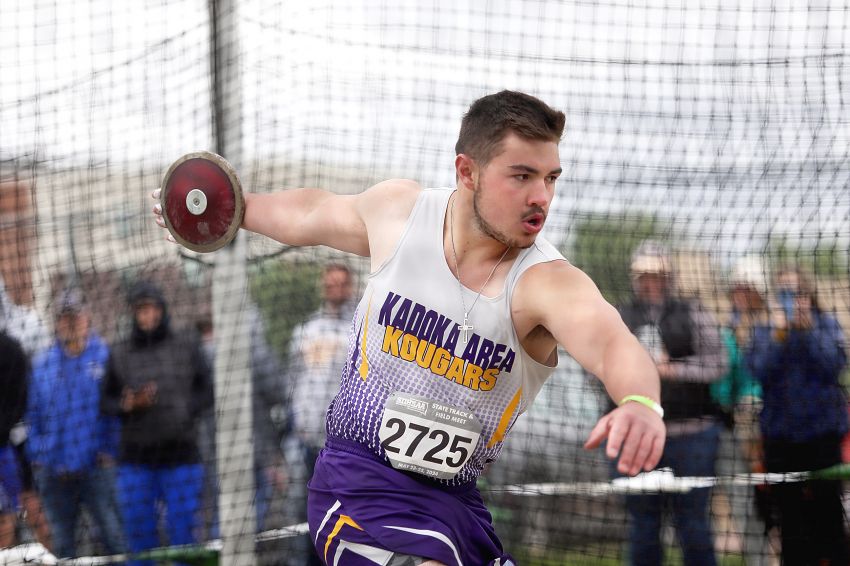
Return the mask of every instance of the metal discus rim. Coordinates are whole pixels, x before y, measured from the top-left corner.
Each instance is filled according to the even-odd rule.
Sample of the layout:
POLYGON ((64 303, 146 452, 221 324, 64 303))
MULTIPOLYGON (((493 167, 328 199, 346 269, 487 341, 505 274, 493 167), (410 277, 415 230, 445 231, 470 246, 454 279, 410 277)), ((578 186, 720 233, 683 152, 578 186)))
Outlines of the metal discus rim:
MULTIPOLYGON (((170 217, 166 212, 166 208, 163 204, 163 217, 167 230, 177 242, 188 249, 200 253, 207 253, 215 251, 225 246, 233 240, 238 232, 241 225, 245 210, 244 197, 240 180, 233 166, 224 157, 209 151, 196 151, 185 154, 173 162, 164 175, 161 185, 161 203, 167 203, 170 190, 169 183, 172 176, 179 166, 188 161, 198 159, 208 161, 220 169, 227 177, 232 188, 234 203, 234 217, 226 231, 219 237, 212 241, 205 243, 192 242, 181 236, 172 223, 170 217)), ((199 214, 203 212, 193 212, 187 198, 186 207, 191 214, 199 214)), ((204 192, 199 188, 193 188, 192 191, 204 192)), ((206 210, 206 201, 204 201, 203 209, 206 210)))

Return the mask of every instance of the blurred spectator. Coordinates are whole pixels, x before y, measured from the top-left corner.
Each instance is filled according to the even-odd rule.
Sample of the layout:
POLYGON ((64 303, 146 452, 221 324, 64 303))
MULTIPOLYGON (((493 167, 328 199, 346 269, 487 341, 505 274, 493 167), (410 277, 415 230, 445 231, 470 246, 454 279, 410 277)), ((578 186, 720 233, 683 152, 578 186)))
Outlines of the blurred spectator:
POLYGON ((41 319, 34 309, 14 303, 6 290, 2 279, 0 279, 0 329, 19 341, 26 353, 30 358, 47 348, 50 344, 51 340, 49 333, 41 319))
MULTIPOLYGON (((721 410, 725 426, 722 430, 717 468, 719 476, 727 476, 764 471, 762 463, 760 437, 758 433, 758 417, 761 406, 761 386, 747 368, 743 354, 749 347, 754 326, 766 320, 767 277, 761 259, 755 256, 746 256, 736 262, 729 279, 729 296, 732 306, 728 324, 721 332, 729 357, 729 369, 723 378, 711 384, 711 393, 721 410)), ((759 494, 759 502, 765 501, 764 486, 729 485, 716 490, 714 500, 721 524, 725 523, 724 542, 717 545, 722 549, 742 552, 748 566, 768 564, 771 558, 765 535, 767 528, 758 513, 754 495, 759 494)))
MULTIPOLYGON (((3 281, 0 277, 0 332, 5 332, 20 343, 30 361, 35 354, 44 350, 50 343, 49 333, 35 309, 14 303, 7 292, 3 281)), ((48 523, 43 513, 40 499, 35 490, 31 468, 25 454, 27 432, 22 420, 13 427, 8 437, 14 449, 20 474, 21 485, 20 502, 27 525, 36 536, 37 540, 48 549, 52 547, 48 523)))
POLYGON ((126 551, 115 495, 115 479, 114 458, 117 447, 118 422, 116 418, 102 416, 99 411, 101 382, 109 355, 107 346, 91 328, 90 314, 78 289, 67 289, 57 299, 55 313, 55 341, 47 351, 37 356, 34 363, 27 406, 26 421, 29 427, 27 450, 52 531, 55 555, 62 557, 77 557, 76 530, 79 523, 81 508, 85 507, 94 521, 104 548, 110 555, 126 551))
MULTIPOLYGON (((848 427, 847 400, 838 377, 847 364, 845 337, 836 319, 821 309, 812 278, 798 267, 782 268, 775 277, 777 305, 771 309, 769 320, 761 320, 755 325, 749 358, 753 373, 761 382, 763 389, 763 408, 760 420, 767 472, 780 473, 822 469, 841 462, 840 442, 848 427)), ((841 497, 841 483, 835 481, 786 482, 772 486, 779 512, 783 564, 849 564, 850 560, 841 497)))
POLYGON ((27 378, 29 370, 29 362, 25 352, 19 341, 5 332, 0 331, 0 403, 0 549, 15 545, 15 528, 19 498, 22 488, 20 473, 14 449, 9 440, 11 430, 20 421, 26 408, 27 386, 27 378))
MULTIPOLYGON (((348 335, 356 306, 353 296, 355 283, 352 271, 343 263, 331 263, 324 267, 320 283, 322 302, 321 308, 295 329, 290 345, 289 364, 287 376, 292 388, 291 407, 294 434, 287 450, 292 466, 293 481, 301 487, 301 493, 295 496, 303 513, 295 519, 303 520, 306 515, 306 483, 312 475, 316 459, 325 442, 325 416, 329 405, 339 389, 342 369, 346 360, 348 345, 348 335)), ((312 545, 309 546, 312 564, 320 564, 317 557, 312 555, 312 545)))
MULTIPOLYGON (((253 436, 256 496, 255 501, 258 530, 264 530, 274 496, 284 494, 287 484, 287 476, 283 460, 280 424, 277 416, 286 412, 286 393, 280 363, 267 343, 265 325, 257 308, 252 305, 248 312, 248 323, 251 334, 251 374, 253 381, 253 436)), ((218 519, 215 438, 215 411, 206 411, 201 423, 200 446, 205 467, 204 500, 205 530, 210 538, 216 538, 218 519)), ((212 321, 207 318, 197 323, 208 365, 213 368, 215 357, 215 339, 212 321)))
POLYGON ((133 313, 132 334, 126 339, 112 348, 103 385, 101 406, 104 413, 121 417, 121 435, 119 455, 118 494, 128 545, 132 553, 160 546, 157 529, 158 509, 164 511, 168 543, 174 545, 196 543, 194 534, 203 480, 203 473, 198 446, 197 428, 201 414, 212 405, 213 395, 209 369, 199 341, 193 332, 178 331, 171 328, 166 302, 160 289, 150 282, 140 281, 131 289, 128 301, 133 313))
POLYGON ((724 343, 727 347, 730 361, 729 369, 724 378, 711 385, 711 393, 718 403, 729 425, 733 426, 736 416, 746 417, 753 413, 758 414, 760 409, 761 387, 744 363, 741 352, 750 346, 754 326, 767 322, 767 295, 768 289, 765 271, 759 258, 751 255, 741 259, 735 264, 729 279, 729 296, 731 304, 731 312, 727 327, 723 329, 724 343))
POLYGON ((347 354, 348 336, 356 305, 353 300, 354 284, 352 271, 344 264, 332 263, 324 268, 321 280, 321 308, 295 329, 290 347, 290 364, 288 375, 292 389, 292 414, 294 430, 302 445, 309 478, 312 474, 314 461, 325 442, 325 412, 338 389, 342 369, 347 354))
MULTIPOLYGON (((623 320, 654 358, 661 378, 661 403, 664 408, 668 437, 659 467, 670 467, 677 476, 714 476, 720 431, 719 410, 711 395, 710 386, 727 372, 728 364, 718 325, 697 301, 675 297, 670 257, 665 248, 656 242, 646 241, 640 245, 633 255, 630 267, 635 299, 620 309, 623 320)), ((710 488, 699 488, 686 493, 626 496, 626 506, 629 516, 630 561, 637 565, 658 565, 662 564, 661 527, 665 507, 671 511, 686 565, 716 565, 709 508, 710 488)))

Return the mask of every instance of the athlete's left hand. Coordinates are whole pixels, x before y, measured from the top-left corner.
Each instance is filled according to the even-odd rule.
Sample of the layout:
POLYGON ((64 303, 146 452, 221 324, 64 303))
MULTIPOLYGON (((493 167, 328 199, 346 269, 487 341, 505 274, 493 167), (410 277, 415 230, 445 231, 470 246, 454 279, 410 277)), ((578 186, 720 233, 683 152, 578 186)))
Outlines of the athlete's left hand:
POLYGON ((638 403, 625 403, 601 418, 591 432, 584 446, 587 450, 599 447, 607 438, 606 455, 613 460, 619 456, 617 468, 621 474, 634 476, 642 470, 649 471, 655 468, 662 456, 666 435, 666 428, 661 417, 649 408, 638 403))
POLYGON ((174 237, 168 230, 163 216, 163 212, 161 200, 161 189, 159 187, 151 193, 151 197, 156 201, 152 209, 154 216, 155 223, 161 228, 165 229, 167 233, 166 238, 171 243, 177 243, 174 237))

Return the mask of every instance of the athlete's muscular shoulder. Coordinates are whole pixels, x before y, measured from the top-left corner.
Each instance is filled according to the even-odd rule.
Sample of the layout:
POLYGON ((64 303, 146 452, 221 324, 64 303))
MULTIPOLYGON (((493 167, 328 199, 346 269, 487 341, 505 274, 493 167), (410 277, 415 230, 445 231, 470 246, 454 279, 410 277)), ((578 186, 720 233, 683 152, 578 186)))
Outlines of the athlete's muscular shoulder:
POLYGON ((377 184, 358 195, 356 207, 359 216, 362 220, 368 236, 369 254, 373 271, 379 267, 389 256, 395 248, 422 188, 416 181, 404 179, 391 179, 377 184))
POLYGON ((582 286, 584 274, 566 261, 557 260, 537 264, 526 270, 519 279, 512 297, 512 313, 517 333, 521 338, 536 327, 545 324, 548 310, 560 310, 575 299, 582 286))
POLYGON ((558 260, 538 264, 528 269, 520 278, 512 298, 512 316, 517 333, 527 351, 539 361, 545 360, 548 355, 559 343, 574 356, 584 350, 589 339, 599 332, 606 332, 609 327, 618 323, 619 316, 614 308, 604 300, 596 286, 586 274, 566 261, 558 260))
POLYGON ((368 229, 374 225, 381 225, 388 221, 406 220, 409 215, 422 188, 417 182, 407 179, 390 179, 376 184, 370 187, 363 192, 356 196, 358 212, 366 224, 368 229))

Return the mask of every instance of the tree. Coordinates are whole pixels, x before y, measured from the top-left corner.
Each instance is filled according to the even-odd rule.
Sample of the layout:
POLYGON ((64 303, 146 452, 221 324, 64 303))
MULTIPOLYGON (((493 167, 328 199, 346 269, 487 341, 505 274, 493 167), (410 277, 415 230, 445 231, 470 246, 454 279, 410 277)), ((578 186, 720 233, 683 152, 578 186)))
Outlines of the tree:
POLYGON ((799 242, 795 243, 790 236, 786 235, 772 236, 768 244, 766 253, 772 272, 781 265, 796 264, 813 272, 816 276, 825 277, 846 277, 848 273, 848 260, 850 260, 850 251, 846 247, 841 248, 836 240, 819 239, 813 244, 806 245, 799 242))
POLYGON ((286 361, 289 344, 294 328, 319 307, 321 300, 318 284, 322 271, 322 265, 314 261, 303 262, 277 259, 269 259, 257 265, 250 276, 250 290, 265 320, 268 342, 280 356, 281 360, 286 361))
POLYGON ((587 273, 599 287, 604 297, 613 304, 621 304, 631 296, 631 286, 629 266, 632 253, 641 242, 647 239, 668 240, 670 233, 670 224, 653 216, 629 213, 620 215, 614 214, 590 214, 580 219, 575 225, 571 239, 566 247, 565 256, 575 265, 587 273))

